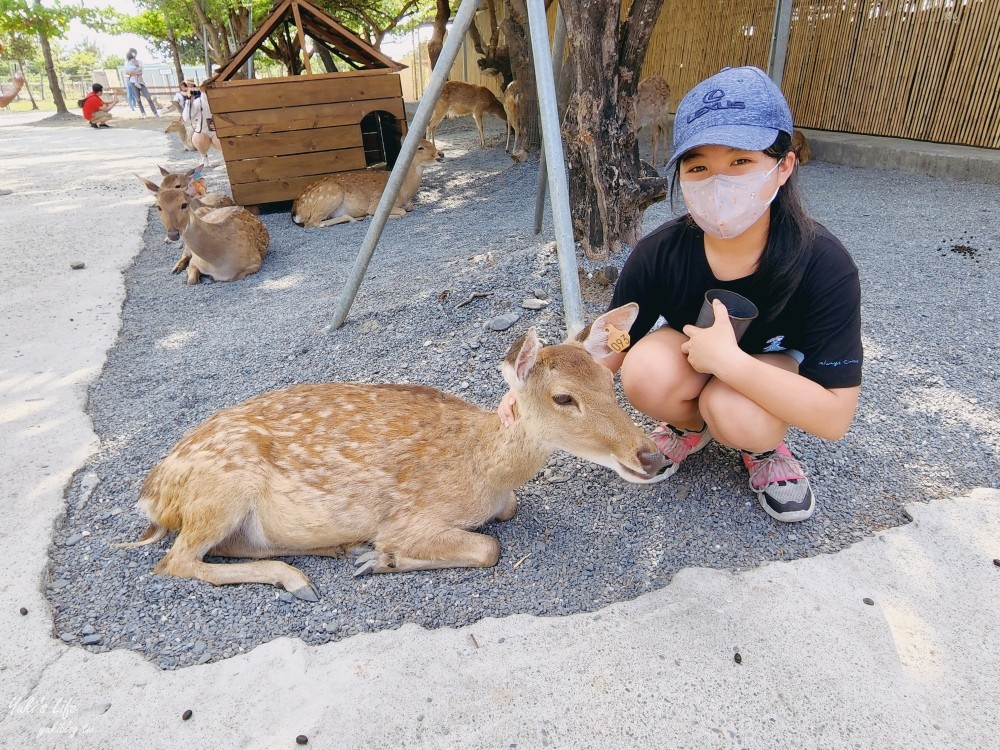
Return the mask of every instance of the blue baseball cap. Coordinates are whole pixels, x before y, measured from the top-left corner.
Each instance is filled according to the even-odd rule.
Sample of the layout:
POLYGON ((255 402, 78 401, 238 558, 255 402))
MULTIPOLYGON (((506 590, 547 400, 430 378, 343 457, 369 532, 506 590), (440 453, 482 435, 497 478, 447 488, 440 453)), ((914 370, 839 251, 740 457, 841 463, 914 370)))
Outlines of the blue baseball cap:
POLYGON ((791 112, 781 91, 763 71, 755 67, 723 68, 719 73, 699 83, 682 98, 675 115, 673 138, 674 151, 667 164, 668 174, 684 153, 696 147, 706 145, 720 145, 752 151, 761 151, 771 147, 781 130, 792 135, 793 125, 791 112))

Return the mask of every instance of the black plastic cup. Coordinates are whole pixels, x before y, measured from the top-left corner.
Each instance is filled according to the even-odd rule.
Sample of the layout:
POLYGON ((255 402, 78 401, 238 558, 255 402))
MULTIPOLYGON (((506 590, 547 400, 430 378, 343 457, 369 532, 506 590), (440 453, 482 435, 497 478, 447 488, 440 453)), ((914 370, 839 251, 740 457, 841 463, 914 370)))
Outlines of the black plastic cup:
POLYGON ((716 322, 712 302, 718 298, 726 307, 738 342, 751 323, 758 315, 758 309, 750 300, 734 292, 723 289, 710 289, 705 294, 705 299, 695 324, 698 327, 705 328, 710 327, 716 322))

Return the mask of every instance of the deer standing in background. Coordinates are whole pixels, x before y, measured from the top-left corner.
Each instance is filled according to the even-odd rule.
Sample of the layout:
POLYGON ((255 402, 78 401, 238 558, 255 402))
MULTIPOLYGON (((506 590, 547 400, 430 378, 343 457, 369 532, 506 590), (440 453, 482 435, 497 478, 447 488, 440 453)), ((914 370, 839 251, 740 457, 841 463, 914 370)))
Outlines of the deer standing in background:
POLYGON ((507 128, 507 142, 505 147, 512 155, 516 153, 520 128, 520 112, 521 94, 519 81, 513 80, 504 91, 503 106, 506 114, 507 128), (513 144, 511 144, 511 134, 512 130, 514 135, 513 144))
POLYGON ((485 147, 483 120, 484 114, 491 114, 506 122, 507 116, 504 107, 492 92, 486 87, 458 81, 449 81, 444 84, 439 98, 435 106, 427 128, 427 136, 435 146, 434 134, 437 127, 444 117, 458 117, 472 114, 479 132, 481 146, 485 147))
POLYGON ((156 573, 203 580, 212 584, 263 583, 280 586, 302 600, 316 601, 319 594, 301 571, 283 562, 258 558, 301 555, 348 556, 359 566, 354 575, 460 567, 489 567, 497 563, 501 547, 494 537, 469 531, 493 520, 510 520, 519 506, 514 490, 534 477, 558 448, 611 469, 630 482, 649 482, 665 459, 618 403, 610 370, 594 360, 608 356, 608 325, 627 331, 638 314, 638 305, 631 303, 603 314, 574 341, 543 347, 533 328, 512 344, 502 365, 503 377, 517 394, 515 424, 505 428, 495 411, 485 411, 457 397, 420 385, 317 384, 299 385, 262 395, 221 411, 187 433, 145 479, 137 503, 151 523, 139 540, 124 547, 152 544, 177 530, 177 540, 154 568, 156 573), (253 562, 222 564, 204 562, 205 555, 256 558, 253 562))
POLYGON ((162 188, 151 181, 140 178, 155 197, 158 212, 171 241, 183 240, 185 253, 178 265, 186 261, 188 285, 198 284, 203 274, 217 281, 236 281, 258 271, 269 247, 269 233, 261 220, 242 207, 236 206, 208 209, 197 202, 199 188, 193 182, 185 188, 162 188))
MULTIPOLYGON (((304 227, 324 227, 349 222, 374 215, 390 175, 388 171, 370 169, 345 172, 325 177, 307 186, 294 202, 291 214, 294 223, 304 227)), ((443 155, 429 141, 422 141, 417 148, 392 209, 389 218, 400 218, 414 208, 413 199, 420 186, 423 170, 429 164, 443 159, 443 155)))
MULTIPOLYGON (((668 133, 669 109, 671 93, 669 85, 663 77, 655 75, 645 78, 640 82, 635 103, 635 129, 637 134, 644 127, 649 127, 651 132, 652 146, 652 159, 651 164, 654 168, 658 165, 657 154, 658 146, 661 135, 666 139, 668 133)), ((669 153, 669 145, 666 151, 669 153)))

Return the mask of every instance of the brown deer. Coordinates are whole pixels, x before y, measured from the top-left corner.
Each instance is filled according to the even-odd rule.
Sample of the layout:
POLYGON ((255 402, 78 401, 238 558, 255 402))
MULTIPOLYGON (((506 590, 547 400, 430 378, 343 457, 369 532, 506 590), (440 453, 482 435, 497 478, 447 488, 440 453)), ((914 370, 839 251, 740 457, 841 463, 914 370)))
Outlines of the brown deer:
MULTIPOLYGON (((205 191, 202 180, 196 180, 195 176, 201 172, 205 165, 199 165, 183 172, 170 172, 162 166, 158 166, 162 176, 159 187, 162 189, 167 188, 186 189, 193 181, 196 185, 198 208, 195 209, 202 215, 215 208, 238 205, 230 197, 220 192, 209 192, 205 191)), ((191 254, 185 246, 178 261, 172 270, 172 273, 178 273, 186 269, 190 263, 191 254)), ((177 241, 166 237, 164 241, 169 242, 177 241)), ((144 179, 136 175, 145 184, 144 179)), ((161 224, 163 218, 161 213, 161 224)))
POLYGON ((795 152, 799 165, 806 165, 811 159, 811 150, 808 141, 803 132, 799 130, 794 130, 792 137, 792 150, 795 152))
POLYGON ((182 262, 187 266, 187 284, 198 284, 203 274, 217 281, 236 281, 258 271, 269 247, 269 233, 261 220, 242 207, 236 206, 209 209, 198 204, 198 186, 193 182, 185 188, 163 188, 148 180, 140 178, 156 198, 156 206, 170 241, 183 240, 184 254, 174 271, 182 270, 182 262))
POLYGON ((513 155, 517 154, 518 137, 520 130, 520 112, 521 94, 519 81, 513 80, 504 91, 503 106, 506 114, 507 128, 507 142, 504 148, 513 155), (511 144, 511 134, 512 130, 514 135, 513 144, 511 144))
POLYGON ((648 482, 664 462, 661 454, 618 404, 610 371, 594 359, 608 356, 608 326, 628 331, 639 310, 634 302, 605 313, 573 341, 543 348, 533 328, 513 343, 502 365, 503 377, 517 394, 515 424, 505 428, 495 411, 485 411, 457 397, 426 386, 327 383, 295 386, 259 396, 221 411, 187 433, 144 480, 137 505, 152 522, 138 541, 120 546, 131 547, 155 543, 172 531, 179 532, 170 550, 155 566, 156 573, 204 580, 212 584, 265 583, 280 586, 302 600, 317 601, 318 593, 301 571, 283 562, 258 558, 296 555, 348 556, 358 565, 355 575, 460 567, 490 567, 498 561, 501 546, 494 537, 469 531, 493 520, 510 520, 519 506, 514 490, 534 477, 558 448, 611 469, 630 482, 648 482), (252 558, 257 561, 228 564, 206 563, 205 555, 252 558))
POLYGON ((637 134, 644 127, 649 127, 651 132, 652 146, 652 159, 651 164, 654 168, 658 165, 657 156, 658 146, 661 135, 666 139, 668 132, 669 110, 671 92, 669 84, 661 76, 656 75, 645 78, 640 82, 635 103, 635 130, 637 134))
POLYGON ((184 151, 194 151, 196 150, 191 141, 191 134, 185 124, 180 118, 172 121, 165 129, 164 133, 176 133, 184 151))
POLYGON ((199 183, 197 200, 201 207, 218 208, 238 205, 226 194, 219 192, 208 192, 204 190, 203 183, 195 177, 203 170, 205 165, 201 164, 183 172, 171 172, 158 164, 162 177, 159 187, 185 189, 194 181, 199 183))
MULTIPOLYGON (((354 221, 374 214, 391 173, 381 170, 370 169, 345 172, 322 178, 308 185, 294 201, 291 214, 293 222, 304 227, 324 227, 354 221)), ((424 168, 429 164, 443 159, 444 155, 428 141, 421 141, 405 176, 399 193, 396 198, 389 218, 400 218, 414 208, 413 199, 420 186, 424 168)))
POLYGON ((479 132, 481 146, 485 146, 483 119, 484 114, 491 114, 507 122, 507 116, 504 107, 492 92, 486 87, 458 81, 449 81, 444 84, 439 98, 436 103, 427 128, 427 137, 436 145, 434 134, 437 127, 444 117, 458 117, 472 114, 479 132))

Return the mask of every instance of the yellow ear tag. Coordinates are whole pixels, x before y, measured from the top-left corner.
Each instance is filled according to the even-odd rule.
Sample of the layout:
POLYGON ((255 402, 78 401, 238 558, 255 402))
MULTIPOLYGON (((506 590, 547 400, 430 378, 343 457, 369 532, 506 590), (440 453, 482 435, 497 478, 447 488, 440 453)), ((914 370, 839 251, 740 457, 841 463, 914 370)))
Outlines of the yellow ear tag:
POLYGON ((204 179, 198 179, 193 181, 194 186, 198 196, 202 196, 206 194, 207 190, 205 184, 204 179))
POLYGON ((615 352, 622 352, 629 347, 631 341, 628 333, 620 330, 610 324, 606 324, 605 329, 608 335, 608 347, 615 352))

